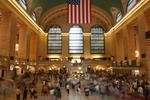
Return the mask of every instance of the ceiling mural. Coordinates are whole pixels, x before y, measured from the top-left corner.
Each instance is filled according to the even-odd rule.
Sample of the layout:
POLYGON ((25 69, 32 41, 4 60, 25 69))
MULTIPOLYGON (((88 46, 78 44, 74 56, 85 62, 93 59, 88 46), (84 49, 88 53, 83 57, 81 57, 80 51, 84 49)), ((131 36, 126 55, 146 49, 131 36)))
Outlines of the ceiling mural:
MULTIPOLYGON (((33 11, 38 8, 40 7, 40 9, 42 9, 40 13, 40 17, 41 17, 50 9, 59 5, 63 4, 67 4, 67 0, 26 0, 30 9, 32 10, 30 11, 33 11)), ((124 13, 123 10, 122 0, 91 0, 92 2, 92 7, 93 5, 100 8, 101 9, 102 9, 111 16, 113 16, 112 13, 111 8, 112 10, 112 7, 116 8, 123 13, 124 13)))

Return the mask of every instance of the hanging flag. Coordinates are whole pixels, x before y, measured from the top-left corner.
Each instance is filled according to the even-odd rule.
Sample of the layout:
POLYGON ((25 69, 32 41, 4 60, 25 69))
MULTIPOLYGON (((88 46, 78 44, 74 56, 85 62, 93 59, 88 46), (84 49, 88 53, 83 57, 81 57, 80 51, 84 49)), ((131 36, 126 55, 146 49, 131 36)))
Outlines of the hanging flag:
POLYGON ((91 22, 91 0, 68 0, 68 23, 71 24, 90 24, 91 22))
POLYGON ((150 31, 149 31, 145 33, 146 42, 146 46, 150 46, 150 31))

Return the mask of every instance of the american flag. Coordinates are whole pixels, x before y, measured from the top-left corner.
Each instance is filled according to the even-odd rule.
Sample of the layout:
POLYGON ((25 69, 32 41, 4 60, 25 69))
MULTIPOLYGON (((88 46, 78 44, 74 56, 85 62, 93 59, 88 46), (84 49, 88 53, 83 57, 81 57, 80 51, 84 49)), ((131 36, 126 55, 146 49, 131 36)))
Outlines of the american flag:
POLYGON ((91 0, 68 0, 68 23, 71 24, 90 24, 91 22, 91 0))
POLYGON ((146 46, 150 46, 150 31, 149 31, 145 33, 146 42, 146 46))

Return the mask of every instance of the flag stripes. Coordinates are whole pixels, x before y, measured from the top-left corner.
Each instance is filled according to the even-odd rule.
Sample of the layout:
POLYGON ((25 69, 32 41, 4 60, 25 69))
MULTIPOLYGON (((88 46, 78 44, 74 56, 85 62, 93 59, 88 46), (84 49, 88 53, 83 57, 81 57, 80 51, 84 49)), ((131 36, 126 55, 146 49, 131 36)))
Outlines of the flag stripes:
POLYGON ((150 46, 150 38, 148 39, 146 39, 146 46, 150 46))
POLYGON ((91 0, 68 0, 68 23, 71 24, 90 24, 91 22, 91 0))
POLYGON ((146 46, 150 46, 150 31, 149 31, 145 33, 146 42, 146 46))

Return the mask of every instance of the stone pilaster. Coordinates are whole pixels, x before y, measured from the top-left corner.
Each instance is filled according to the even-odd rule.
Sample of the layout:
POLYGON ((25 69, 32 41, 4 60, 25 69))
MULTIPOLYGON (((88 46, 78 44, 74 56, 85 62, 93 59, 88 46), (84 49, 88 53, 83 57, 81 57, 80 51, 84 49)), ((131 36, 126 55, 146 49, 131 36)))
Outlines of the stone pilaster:
MULTIPOLYGON (((15 56, 15 50, 16 40, 17 28, 16 24, 17 26, 17 19, 15 15, 13 14, 11 14, 11 18, 10 29, 10 39, 9 52, 9 56, 15 56)), ((6 30, 7 30, 7 29, 6 28, 6 30)))
POLYGON ((128 36, 129 37, 127 37, 129 41, 128 42, 129 46, 128 44, 128 59, 130 60, 134 60, 135 58, 135 43, 134 34, 134 30, 132 25, 130 26, 129 24, 128 29, 128 34, 127 32, 128 36))
MULTIPOLYGON (((29 58, 30 60, 34 60, 35 61, 37 57, 37 46, 38 45, 37 42, 37 37, 36 33, 32 32, 30 36, 30 49, 29 58)), ((42 46, 38 48, 39 49, 41 50, 42 49, 43 51, 44 47, 41 45, 38 46, 42 46)))
POLYGON ((19 45, 18 58, 25 59, 26 59, 27 52, 26 48, 27 49, 26 47, 27 43, 26 39, 27 41, 26 37, 27 39, 27 34, 26 36, 27 32, 27 27, 23 26, 25 25, 20 25, 19 30, 18 28, 19 34, 19 45))
POLYGON ((70 49, 68 47, 69 43, 68 45, 69 41, 68 33, 62 33, 62 57, 64 58, 69 56, 68 53, 69 53, 68 49, 70 49))
POLYGON ((44 35, 43 38, 43 43, 44 41, 43 47, 44 45, 44 53, 46 58, 47 56, 48 52, 47 54, 48 47, 47 43, 48 45, 47 41, 48 43, 47 39, 47 35, 44 35))
POLYGON ((13 15, 15 14, 13 14, 8 11, 2 11, 2 15, 0 23, 1 23, 0 26, 0 55, 7 56, 14 56, 15 54, 15 45, 16 37, 15 39, 16 29, 16 17, 13 15))
POLYGON ((128 50, 129 46, 128 48, 129 43, 128 32, 126 25, 122 30, 123 34, 123 38, 124 50, 124 56, 128 58, 128 53, 130 52, 128 50))
POLYGON ((120 60, 124 60, 124 50, 123 37, 122 31, 119 31, 116 35, 116 55, 117 53, 116 57, 117 55, 117 60, 122 61, 120 60))
POLYGON ((86 58, 90 58, 91 53, 90 52, 90 33, 84 33, 84 42, 83 40, 84 46, 84 57, 86 58))
MULTIPOLYGON (((146 58, 141 56, 144 55, 146 53, 145 40, 145 33, 147 29, 146 20, 145 16, 143 15, 145 14, 141 14, 137 19, 138 19, 138 37, 139 41, 138 39, 139 43, 138 41, 139 45, 139 51, 141 55, 140 54, 140 59, 139 59, 141 63, 142 61, 141 66, 141 73, 145 73, 143 74, 147 73, 148 74, 147 70, 148 72, 148 66, 146 64, 146 58)), ((147 62, 149 62, 148 59, 147 62)), ((150 73, 150 68, 149 71, 150 73)))
POLYGON ((117 53, 116 52, 117 48, 116 44, 117 44, 116 34, 114 33, 110 33, 112 34, 111 37, 111 51, 112 49, 111 53, 112 51, 112 56, 116 57, 115 58, 116 61, 117 59, 117 53))

